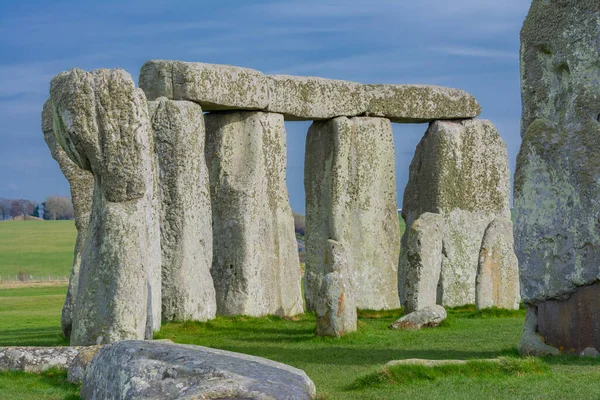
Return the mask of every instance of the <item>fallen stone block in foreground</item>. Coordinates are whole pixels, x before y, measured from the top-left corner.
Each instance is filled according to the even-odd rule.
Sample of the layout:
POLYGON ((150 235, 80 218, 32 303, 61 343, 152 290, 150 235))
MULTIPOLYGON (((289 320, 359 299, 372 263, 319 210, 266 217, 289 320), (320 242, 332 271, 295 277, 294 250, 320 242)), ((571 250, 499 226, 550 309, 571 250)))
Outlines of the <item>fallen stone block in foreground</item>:
POLYGON ((183 345, 157 341, 124 341, 103 347, 90 364, 85 374, 81 391, 81 395, 84 400, 116 400, 137 398, 169 400, 174 399, 253 399, 294 400, 313 399, 317 396, 314 384, 303 371, 284 364, 257 357, 199 346, 183 345))
POLYGON ((436 327, 440 325, 442 321, 447 318, 447 314, 443 306, 436 305, 428 307, 413 312, 399 319, 389 326, 390 329, 409 330, 420 330, 421 328, 436 327))

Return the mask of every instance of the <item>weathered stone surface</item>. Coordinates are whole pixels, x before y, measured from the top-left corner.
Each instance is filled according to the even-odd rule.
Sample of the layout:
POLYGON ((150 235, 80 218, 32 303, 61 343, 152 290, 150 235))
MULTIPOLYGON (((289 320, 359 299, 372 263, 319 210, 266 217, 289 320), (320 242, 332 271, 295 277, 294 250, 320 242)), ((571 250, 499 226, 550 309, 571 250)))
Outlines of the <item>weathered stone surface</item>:
POLYGON ((315 386, 303 371, 283 364, 257 357, 198 346, 173 344, 162 342, 124 341, 103 347, 87 369, 81 391, 82 398, 86 400, 149 399, 273 399, 287 399, 291 400, 312 399, 316 397, 315 386))
POLYGON ((53 367, 66 369, 74 360, 81 350, 86 349, 81 347, 68 347, 0 347, 0 371, 21 371, 35 373, 41 372, 53 367))
POLYGON ((596 222, 600 216, 600 188, 598 184, 600 143, 597 139, 600 132, 597 103, 600 98, 598 51, 600 40, 600 4, 592 1, 536 1, 532 5, 523 27, 521 38, 522 94, 523 99, 522 142, 515 175, 515 234, 516 248, 520 263, 522 294, 524 301, 534 303, 548 299, 566 297, 578 287, 594 283, 600 279, 600 225, 596 222))
POLYGON ((364 93, 362 85, 352 82, 314 77, 304 77, 284 75, 272 75, 267 77, 269 89, 269 100, 268 111, 284 114, 285 118, 289 120, 316 119, 327 119, 342 116, 352 116, 359 115, 365 112, 367 105, 367 98, 364 93))
POLYGON ((592 347, 587 347, 589 348, 585 348, 580 354, 580 357, 592 358, 596 358, 600 357, 600 352, 594 348, 592 347))
POLYGON ((405 231, 402 241, 403 250, 400 256, 400 263, 399 270, 401 274, 399 278, 399 284, 400 298, 407 314, 437 304, 437 294, 441 276, 442 258, 442 246, 444 219, 440 214, 424 213, 405 231))
POLYGON ((69 182, 72 202, 75 214, 75 224, 77 231, 77 237, 75 245, 74 254, 67 293, 61 316, 61 328, 64 335, 69 339, 72 328, 72 316, 74 307, 73 303, 77 293, 81 260, 81 254, 90 218, 94 184, 93 175, 88 171, 82 169, 69 158, 57 141, 54 133, 52 104, 49 99, 43 106, 42 119, 42 129, 45 141, 50 150, 52 156, 57 162, 63 174, 69 182))
POLYGON ((447 319, 447 314, 443 306, 436 305, 426 307, 413 312, 406 315, 396 321, 389 326, 390 329, 409 330, 418 330, 424 328, 439 326, 443 320, 447 319))
POLYGON ((538 332, 538 321, 537 310, 535 306, 527 306, 526 318, 522 334, 518 344, 518 350, 520 354, 536 356, 559 355, 560 351, 556 348, 546 344, 543 337, 538 332))
POLYGON ((123 70, 97 70, 90 73, 74 69, 54 77, 51 84, 51 99, 53 106, 53 125, 56 138, 70 158, 81 168, 92 172, 95 182, 92 215, 82 253, 79 284, 73 315, 73 329, 71 335, 71 345, 82 345, 106 343, 124 339, 151 337, 152 330, 160 327, 161 298, 160 291, 160 235, 157 215, 156 174, 153 154, 153 140, 145 96, 141 90, 136 89, 130 76, 123 70))
POLYGON ((445 219, 442 244, 442 271, 437 303, 446 306, 457 306, 475 303, 476 279, 480 249, 484 233, 490 222, 497 218, 510 219, 509 194, 510 177, 506 147, 492 123, 484 120, 466 120, 462 121, 437 121, 432 123, 417 148, 410 168, 409 181, 405 190, 402 213, 408 229, 419 216, 426 212, 441 214, 445 219))
POLYGON ((244 314, 254 316, 269 314, 294 315, 304 311, 300 285, 301 278, 293 220, 286 184, 286 137, 283 116, 279 114, 256 112, 232 112, 228 113, 210 113, 205 116, 207 134, 206 157, 210 172, 213 224, 213 263, 211 271, 216 289, 217 313, 228 315, 244 314))
POLYGON ((175 100, 188 100, 200 104, 205 111, 226 110, 265 110, 269 102, 269 92, 266 76, 257 70, 226 65, 157 60, 146 62, 140 71, 139 87, 144 90, 150 101, 162 96, 175 100))
POLYGON ((81 384, 87 368, 97 353, 98 353, 102 346, 91 346, 79 348, 79 352, 77 355, 68 366, 67 375, 67 380, 71 383, 77 384, 81 384))
POLYGON ((476 307, 480 309, 494 307, 509 309, 518 309, 520 300, 519 287, 519 276, 518 261, 514 252, 513 226, 510 220, 495 219, 486 229, 481 247, 476 282, 476 307))
POLYGON ((149 109, 154 135, 154 149, 158 159, 161 208, 162 289, 162 320, 196 320, 203 321, 214 318, 216 311, 215 291, 210 271, 212 263, 212 222, 209 177, 204 155, 205 137, 204 120, 201 107, 195 103, 184 101, 173 101, 160 97, 157 101, 149 102, 149 109))
POLYGON ((443 119, 454 119, 473 118, 480 114, 481 108, 473 96, 461 90, 437 86, 419 85, 364 85, 347 81, 320 78, 283 75, 265 75, 256 70, 224 65, 162 60, 153 60, 145 63, 140 72, 139 84, 149 100, 165 97, 175 100, 189 100, 200 104, 205 111, 230 110, 247 110, 266 111, 284 114, 285 118, 291 120, 313 120, 326 119, 342 116, 354 116, 363 115, 388 118, 395 122, 425 122, 443 119))
POLYGON ((388 309, 399 308, 397 268, 400 243, 399 225, 397 212, 394 149, 390 120, 379 118, 358 117, 352 118, 340 117, 332 120, 313 122, 308 133, 305 157, 306 229, 306 247, 305 300, 308 309, 315 310, 319 292, 325 273, 325 255, 328 240, 332 239, 342 243, 347 253, 348 261, 352 268, 351 279, 355 290, 357 307, 365 309, 388 309))
POLYGON ((325 270, 326 274, 319 292, 319 297, 316 310, 317 314, 316 335, 340 337, 346 334, 357 330, 357 312, 354 291, 349 275, 352 270, 352 266, 348 262, 346 251, 341 243, 329 239, 327 244, 325 264, 325 270))
MULTIPOLYGON (((553 303, 551 310, 560 312, 564 319, 555 333, 553 345, 569 350, 578 345, 579 336, 597 335, 598 306, 586 313, 572 300, 580 287, 593 286, 600 278, 600 187, 598 183, 600 172, 599 110, 600 88, 598 77, 600 73, 600 3, 589 0, 542 1, 534 0, 521 32, 522 121, 521 126, 522 143, 515 173, 515 247, 520 265, 521 293, 524 302, 534 307, 549 301, 553 303), (572 331, 572 337, 565 330, 581 327, 580 332, 572 331), (554 300, 565 302, 560 307, 554 300)), ((545 305, 545 310, 538 310, 538 326, 549 326, 548 318, 555 321, 553 312, 545 305)), ((580 343, 585 347, 592 344, 580 343)))
POLYGON ((437 120, 473 118, 481 114, 481 107, 475 98, 470 94, 458 89, 428 85, 401 85, 379 84, 377 85, 364 85, 365 96, 368 102, 365 115, 384 117, 389 119, 393 122, 412 123, 425 122, 437 120))

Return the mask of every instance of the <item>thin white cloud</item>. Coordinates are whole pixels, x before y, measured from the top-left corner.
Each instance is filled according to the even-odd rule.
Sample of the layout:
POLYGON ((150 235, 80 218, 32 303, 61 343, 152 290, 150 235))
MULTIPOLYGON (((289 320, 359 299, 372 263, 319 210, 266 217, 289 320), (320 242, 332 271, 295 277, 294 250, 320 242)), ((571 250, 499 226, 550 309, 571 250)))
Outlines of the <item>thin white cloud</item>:
POLYGON ((439 52, 450 55, 457 56, 470 57, 487 58, 511 60, 518 60, 518 53, 511 51, 506 51, 482 48, 473 47, 451 46, 444 47, 432 48, 432 52, 439 52))

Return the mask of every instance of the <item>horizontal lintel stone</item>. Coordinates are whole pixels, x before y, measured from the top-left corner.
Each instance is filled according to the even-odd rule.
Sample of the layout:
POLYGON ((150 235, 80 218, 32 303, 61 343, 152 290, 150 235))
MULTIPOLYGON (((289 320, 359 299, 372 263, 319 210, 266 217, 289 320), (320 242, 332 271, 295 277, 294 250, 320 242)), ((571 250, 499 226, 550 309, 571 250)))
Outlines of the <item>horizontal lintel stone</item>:
POLYGON ((256 70, 226 65, 160 60, 153 60, 145 63, 141 70, 139 84, 150 101, 162 96, 175 100, 186 100, 199 103, 205 111, 234 110, 247 110, 266 111, 283 114, 286 120, 317 120, 334 118, 340 116, 364 116, 383 117, 395 122, 407 123, 426 122, 437 120, 474 118, 480 114, 481 108, 475 98, 467 92, 457 89, 425 85, 365 85, 348 81, 320 78, 283 75, 266 75, 256 70))

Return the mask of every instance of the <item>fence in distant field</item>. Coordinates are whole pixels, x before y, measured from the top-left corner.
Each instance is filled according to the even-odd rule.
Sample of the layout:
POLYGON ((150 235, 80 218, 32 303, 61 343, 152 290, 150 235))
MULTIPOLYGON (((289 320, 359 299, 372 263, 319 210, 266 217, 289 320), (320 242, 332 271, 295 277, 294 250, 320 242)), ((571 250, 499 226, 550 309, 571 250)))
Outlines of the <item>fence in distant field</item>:
POLYGON ((63 282, 68 282, 70 276, 60 275, 49 275, 39 276, 27 275, 25 276, 17 274, 15 275, 10 275, 0 276, 0 283, 5 282, 63 282))

